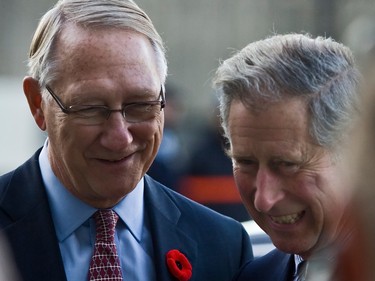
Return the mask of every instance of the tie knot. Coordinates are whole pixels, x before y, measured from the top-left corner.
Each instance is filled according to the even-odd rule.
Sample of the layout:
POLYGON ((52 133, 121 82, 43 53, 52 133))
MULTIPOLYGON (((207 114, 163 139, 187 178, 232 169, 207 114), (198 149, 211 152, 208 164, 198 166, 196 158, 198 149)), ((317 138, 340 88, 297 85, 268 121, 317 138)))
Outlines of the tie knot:
POLYGON ((118 218, 118 216, 113 210, 109 209, 103 209, 96 211, 93 216, 95 220, 96 228, 96 238, 97 240, 108 241, 113 241, 114 239, 115 232, 115 228, 118 218))

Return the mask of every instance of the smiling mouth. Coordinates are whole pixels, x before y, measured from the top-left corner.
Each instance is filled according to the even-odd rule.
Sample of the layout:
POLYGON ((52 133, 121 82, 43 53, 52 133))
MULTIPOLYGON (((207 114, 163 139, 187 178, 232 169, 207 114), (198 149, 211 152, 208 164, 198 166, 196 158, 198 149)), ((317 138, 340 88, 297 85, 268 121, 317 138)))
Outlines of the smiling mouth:
POLYGON ((303 211, 298 213, 281 216, 276 216, 278 217, 272 216, 270 216, 271 220, 276 223, 281 224, 293 224, 295 223, 302 218, 305 212, 306 211, 303 211))
POLYGON ((99 159, 101 162, 109 164, 114 164, 121 163, 127 160, 128 158, 129 160, 129 156, 125 157, 124 157, 120 159, 99 159))
POLYGON ((131 154, 128 154, 120 158, 102 158, 98 159, 98 160, 109 163, 117 163, 122 162, 127 160, 135 154, 133 153, 129 153, 131 154))

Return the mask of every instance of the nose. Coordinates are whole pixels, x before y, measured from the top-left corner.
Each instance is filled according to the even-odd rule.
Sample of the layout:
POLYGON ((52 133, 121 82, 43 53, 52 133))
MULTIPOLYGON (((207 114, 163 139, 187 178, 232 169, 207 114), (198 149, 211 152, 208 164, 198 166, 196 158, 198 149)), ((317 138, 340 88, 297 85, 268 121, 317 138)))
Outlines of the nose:
POLYGON ((256 183, 256 189, 254 201, 254 207, 260 212, 266 213, 272 209, 274 205, 278 202, 284 197, 284 193, 281 181, 273 172, 266 168, 262 168, 264 169, 259 169, 257 175, 255 185, 256 183))
POLYGON ((103 125, 103 130, 100 141, 103 146, 110 150, 115 151, 120 151, 122 150, 133 141, 133 135, 129 128, 131 125, 126 121, 120 110, 116 112, 112 112, 109 117, 103 125))

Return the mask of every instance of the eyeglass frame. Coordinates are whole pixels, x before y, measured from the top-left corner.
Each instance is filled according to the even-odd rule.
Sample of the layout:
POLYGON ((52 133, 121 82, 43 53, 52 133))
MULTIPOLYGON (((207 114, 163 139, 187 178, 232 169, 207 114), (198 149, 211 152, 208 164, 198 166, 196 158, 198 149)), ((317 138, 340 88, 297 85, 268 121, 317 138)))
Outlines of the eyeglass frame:
MULTIPOLYGON (((111 109, 106 106, 96 105, 98 106, 92 105, 78 105, 81 106, 85 106, 95 108, 100 108, 104 109, 105 108, 107 112, 105 119, 106 120, 108 120, 110 116, 113 112, 121 112, 121 114, 126 121, 130 123, 140 123, 145 121, 147 120, 135 122, 128 121, 126 118, 126 107, 130 105, 143 104, 155 105, 160 102, 160 110, 161 112, 164 107, 165 109, 166 104, 164 87, 165 86, 161 85, 161 89, 159 95, 159 99, 157 100, 140 102, 136 102, 130 103, 123 105, 121 109, 111 109)), ((80 111, 81 110, 74 110, 70 109, 75 105, 68 106, 64 105, 62 101, 60 99, 54 92, 49 85, 45 85, 46 89, 55 101, 63 113, 67 114, 67 115, 76 113, 80 111)))

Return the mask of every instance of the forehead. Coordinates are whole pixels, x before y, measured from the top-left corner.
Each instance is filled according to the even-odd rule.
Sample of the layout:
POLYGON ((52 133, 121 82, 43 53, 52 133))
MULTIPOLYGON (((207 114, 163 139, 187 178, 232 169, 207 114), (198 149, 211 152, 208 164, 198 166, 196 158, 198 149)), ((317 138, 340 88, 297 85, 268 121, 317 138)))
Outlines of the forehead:
POLYGON ((228 122, 228 128, 232 149, 237 152, 254 148, 260 149, 262 145, 267 145, 267 149, 273 147, 277 150, 288 149, 295 149, 308 143, 312 143, 312 139, 309 133, 309 117, 306 105, 302 100, 296 99, 289 99, 281 102, 275 103, 260 111, 254 112, 247 107, 241 102, 236 100, 231 104, 228 122))
POLYGON ((102 81, 108 83, 121 80, 121 83, 135 86, 160 87, 160 81, 157 70, 155 54, 151 45, 147 37, 134 31, 116 28, 85 28, 69 23, 63 29, 57 41, 56 49, 57 59, 59 64, 58 69, 58 80, 66 84, 88 84, 102 81))

